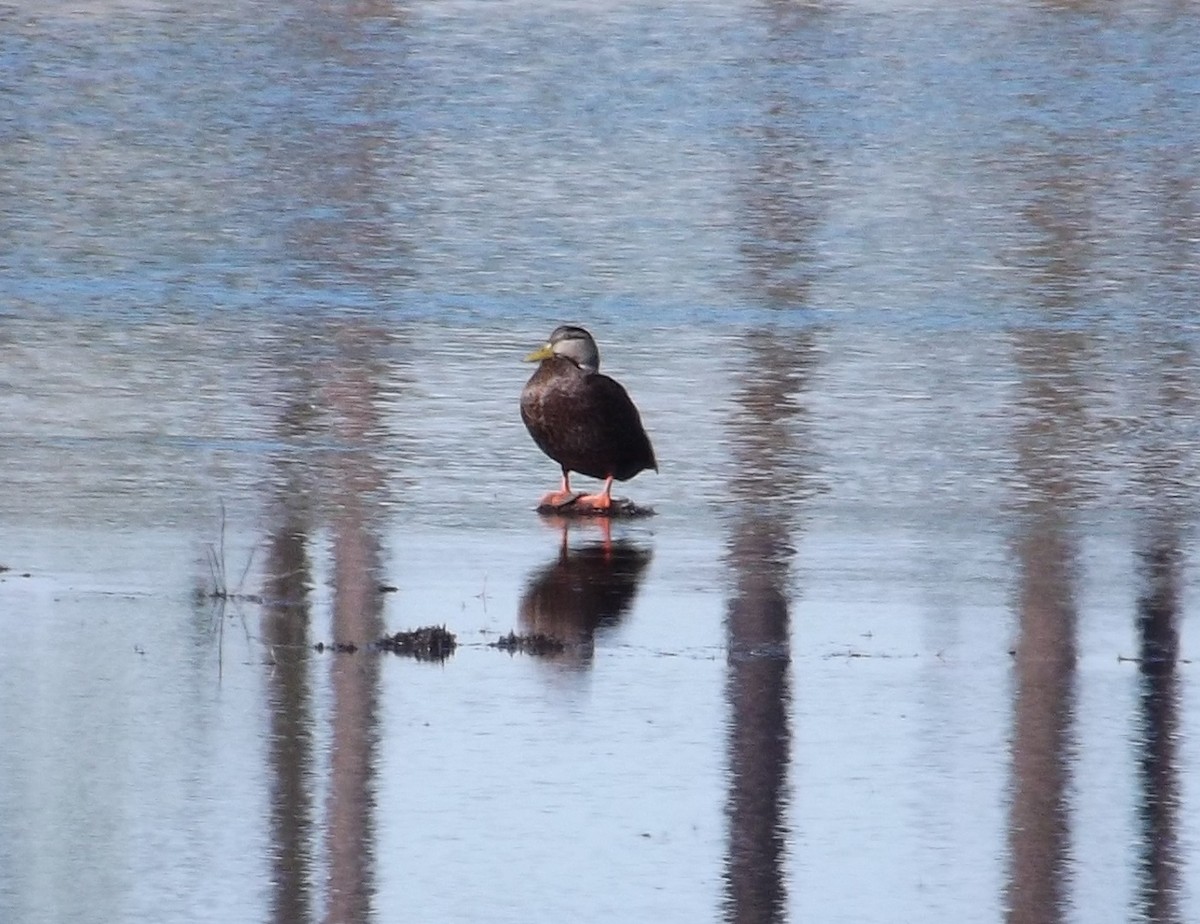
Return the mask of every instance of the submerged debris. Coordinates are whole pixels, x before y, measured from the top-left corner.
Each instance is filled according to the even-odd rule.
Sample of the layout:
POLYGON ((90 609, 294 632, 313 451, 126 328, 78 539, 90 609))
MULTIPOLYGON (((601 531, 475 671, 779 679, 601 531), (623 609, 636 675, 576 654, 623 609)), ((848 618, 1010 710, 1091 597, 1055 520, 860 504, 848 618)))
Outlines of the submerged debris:
POLYGON ((255 604, 261 604, 265 601, 261 595, 255 594, 233 592, 223 589, 218 589, 208 592, 201 591, 200 596, 206 599, 222 601, 223 602, 241 602, 255 604))
POLYGON ((327 643, 319 641, 312 646, 319 654, 327 651, 335 653, 344 653, 353 654, 358 650, 358 646, 352 642, 337 642, 327 643))
POLYGON ((561 640, 552 636, 539 633, 520 635, 510 631, 508 635, 499 638, 492 646, 504 651, 540 656, 562 653, 567 645, 561 640))
POLYGON ((379 650, 417 658, 419 660, 444 660, 452 654, 457 646, 456 636, 443 626, 430 626, 411 630, 398 632, 391 636, 386 636, 377 641, 374 647, 379 650))

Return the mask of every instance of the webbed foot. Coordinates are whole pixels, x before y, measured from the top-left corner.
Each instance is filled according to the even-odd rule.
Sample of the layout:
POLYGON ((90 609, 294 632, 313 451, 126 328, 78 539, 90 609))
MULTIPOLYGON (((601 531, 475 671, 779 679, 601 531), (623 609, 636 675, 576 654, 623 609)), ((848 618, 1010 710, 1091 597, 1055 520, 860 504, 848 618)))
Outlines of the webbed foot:
POLYGON ((570 506, 578 502, 578 500, 584 496, 582 492, 576 492, 568 490, 551 491, 543 496, 538 503, 538 508, 560 508, 570 506))

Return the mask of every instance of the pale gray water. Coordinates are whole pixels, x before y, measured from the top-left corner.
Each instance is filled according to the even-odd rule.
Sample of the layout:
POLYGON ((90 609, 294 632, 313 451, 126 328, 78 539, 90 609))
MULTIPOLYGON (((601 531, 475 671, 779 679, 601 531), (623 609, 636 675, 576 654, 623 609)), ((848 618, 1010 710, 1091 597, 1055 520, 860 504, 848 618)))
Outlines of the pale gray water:
POLYGON ((1197 448, 1200 11, 1180 3, 689 3, 165 4, 131 2, 0 6, 0 566, 0 920, 20 922, 373 921, 1189 921, 1200 917, 1196 631, 1197 448), (620 489, 658 515, 613 525, 544 523, 530 508, 558 477, 519 424, 520 358, 564 319, 586 323, 641 407, 663 468, 620 489), (444 664, 312 648, 436 623, 456 633, 460 647, 444 664), (489 646, 508 631, 549 633, 570 644, 556 657, 511 656, 489 646), (243 600, 211 601, 213 549, 243 600))

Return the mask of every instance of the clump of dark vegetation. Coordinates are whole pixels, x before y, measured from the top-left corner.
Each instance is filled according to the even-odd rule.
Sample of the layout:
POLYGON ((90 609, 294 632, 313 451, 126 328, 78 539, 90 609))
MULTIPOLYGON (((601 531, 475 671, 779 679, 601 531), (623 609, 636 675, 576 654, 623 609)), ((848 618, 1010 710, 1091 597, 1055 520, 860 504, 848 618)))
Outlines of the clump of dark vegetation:
POLYGON ((323 653, 327 651, 334 653, 340 653, 353 654, 358 650, 358 646, 352 642, 335 642, 327 643, 318 641, 312 648, 319 653, 323 653))
POLYGON ((511 631, 509 634, 498 639, 492 646, 511 654, 518 653, 539 656, 544 656, 562 653, 566 648, 566 644, 560 639, 540 633, 525 635, 518 635, 511 631))
POLYGON ((374 646, 378 650, 400 655, 413 657, 419 660, 430 660, 443 661, 455 652, 457 641, 455 635, 442 626, 429 626, 412 630, 400 631, 390 636, 386 636, 377 641, 374 646))

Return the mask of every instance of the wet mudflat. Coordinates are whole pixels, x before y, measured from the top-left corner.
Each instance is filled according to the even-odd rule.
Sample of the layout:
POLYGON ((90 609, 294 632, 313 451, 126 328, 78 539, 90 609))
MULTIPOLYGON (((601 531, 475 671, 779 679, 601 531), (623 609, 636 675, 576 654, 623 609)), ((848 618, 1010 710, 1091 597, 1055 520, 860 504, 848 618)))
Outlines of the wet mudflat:
POLYGON ((993 4, 985 13, 918 4, 416 5, 405 7, 99 4, 1 11, 0 71, 15 75, 0 167, 0 440, 0 919, 26 922, 211 921, 1187 921, 1199 912, 1196 558, 1198 209, 1196 12, 1177 5, 993 4), (540 516, 533 506, 559 479, 519 423, 522 357, 565 321, 586 324, 641 410, 662 468, 617 489, 654 516, 605 520, 540 516))

